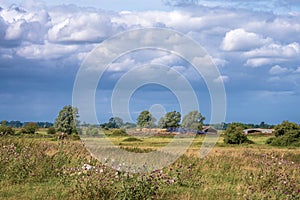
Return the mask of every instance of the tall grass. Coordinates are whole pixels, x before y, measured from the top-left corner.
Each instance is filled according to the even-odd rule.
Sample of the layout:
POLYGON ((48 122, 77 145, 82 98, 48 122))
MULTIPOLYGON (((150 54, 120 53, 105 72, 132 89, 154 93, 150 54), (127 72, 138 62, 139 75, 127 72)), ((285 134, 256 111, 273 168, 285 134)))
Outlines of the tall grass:
MULTIPOLYGON (((294 151, 278 149, 257 150, 253 148, 239 147, 219 147, 208 156, 203 159, 190 155, 184 155, 170 166, 147 173, 136 173, 120 172, 109 167, 104 163, 100 163, 92 157, 85 149, 83 144, 79 141, 66 140, 62 141, 53 141, 49 138, 35 138, 13 137, 1 137, 0 144, 0 198, 13 199, 31 199, 35 198, 46 199, 300 199, 300 154, 298 148, 294 151)), ((147 152, 137 148, 127 148, 123 149, 141 153, 147 152)))

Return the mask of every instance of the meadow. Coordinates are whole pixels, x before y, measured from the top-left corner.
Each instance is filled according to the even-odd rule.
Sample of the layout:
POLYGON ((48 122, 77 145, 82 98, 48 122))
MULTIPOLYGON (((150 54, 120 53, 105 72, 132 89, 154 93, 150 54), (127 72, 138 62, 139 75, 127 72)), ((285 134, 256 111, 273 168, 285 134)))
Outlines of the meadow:
MULTIPOLYGON (((255 144, 229 145, 222 143, 224 138, 220 137, 217 143, 208 156, 201 159, 196 155, 205 137, 201 136, 195 137, 188 151, 173 164, 165 168, 149 172, 134 173, 122 172, 115 170, 93 158, 81 141, 72 139, 58 140, 55 136, 46 134, 46 130, 41 130, 36 135, 4 136, 0 138, 0 199, 7 199, 275 199, 300 199, 300 148, 279 148, 266 145, 264 141, 273 136, 259 135, 248 136, 255 144)), ((151 137, 137 138, 123 134, 117 135, 109 134, 108 138, 115 144, 126 150, 140 153, 154 151, 167 144, 172 140, 171 136, 160 135, 151 137)))

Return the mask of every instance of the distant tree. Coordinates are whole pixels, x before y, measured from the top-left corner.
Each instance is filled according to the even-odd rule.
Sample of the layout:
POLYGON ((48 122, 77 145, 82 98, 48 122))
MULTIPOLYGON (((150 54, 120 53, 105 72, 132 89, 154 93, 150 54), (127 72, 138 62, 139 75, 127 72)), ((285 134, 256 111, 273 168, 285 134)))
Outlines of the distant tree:
POLYGON ((162 116, 158 122, 158 128, 165 128, 165 118, 163 117, 162 116))
POLYGON ((36 125, 37 123, 38 127, 43 128, 48 128, 53 126, 53 124, 49 122, 37 122, 36 125))
POLYGON ((60 111, 58 116, 55 121, 54 126, 57 131, 63 132, 67 134, 78 133, 76 126, 79 123, 77 119, 78 119, 78 109, 73 107, 69 105, 70 106, 66 106, 60 111))
POLYGON ((139 115, 137 119, 137 126, 143 128, 150 128, 155 127, 155 122, 156 120, 149 111, 145 110, 146 111, 142 111, 139 115))
POLYGON ((198 111, 191 111, 191 112, 184 116, 182 123, 181 127, 186 128, 193 130, 202 130, 203 123, 205 119, 198 111))
POLYGON ((243 132, 244 128, 245 128, 244 125, 243 125, 239 123, 233 123, 229 125, 225 132, 224 143, 229 144, 237 144, 248 143, 252 143, 243 132))
POLYGON ((123 120, 119 117, 111 117, 108 122, 109 123, 105 123, 99 125, 101 126, 99 127, 107 129, 114 128, 121 128, 124 124, 123 120))
POLYGON ((98 135, 99 131, 98 133, 98 128, 91 126, 90 125, 87 129, 86 134, 88 135, 92 135, 93 136, 98 135))
POLYGON ((123 125, 124 124, 122 119, 119 117, 112 117, 110 118, 108 123, 110 127, 108 128, 121 128, 123 125))
POLYGON ((20 128, 24 125, 19 121, 11 121, 6 123, 8 124, 6 125, 17 128, 20 128))
POLYGON ((135 128, 136 126, 136 124, 134 123, 127 122, 122 126, 126 129, 135 128))
POLYGON ((270 138, 265 142, 268 144, 270 144, 274 146, 300 146, 300 127, 298 124, 287 121, 283 121, 282 123, 274 127, 275 138, 270 138))
POLYGON ((266 128, 266 125, 264 121, 262 121, 259 126, 259 128, 266 128))
POLYGON ((27 122, 29 123, 25 123, 23 127, 20 131, 20 133, 27 134, 34 134, 38 129, 39 128, 36 123, 32 122, 27 122))
POLYGON ((176 111, 174 111, 166 113, 163 119, 160 119, 159 125, 163 128, 176 128, 180 126, 181 116, 181 114, 180 113, 176 111))
POLYGON ((222 122, 223 123, 211 124, 207 125, 210 126, 211 126, 218 130, 226 130, 227 126, 225 129, 226 123, 222 122))

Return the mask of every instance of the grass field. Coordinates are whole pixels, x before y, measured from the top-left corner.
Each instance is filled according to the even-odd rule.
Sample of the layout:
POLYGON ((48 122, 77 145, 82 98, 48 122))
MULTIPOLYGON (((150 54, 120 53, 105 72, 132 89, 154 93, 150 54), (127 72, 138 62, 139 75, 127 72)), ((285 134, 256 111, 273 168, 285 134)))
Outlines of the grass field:
MULTIPOLYGON (((67 140, 63 141, 58 141, 51 137, 46 135, 46 131, 42 130, 36 137, 22 136, 8 136, 0 138, 0 199, 7 199, 275 199, 300 199, 300 148, 277 148, 264 144, 269 136, 248 136, 255 144, 237 146, 224 144, 222 136, 206 158, 200 159, 197 154, 205 137, 201 136, 195 137, 188 151, 173 164, 162 169, 150 172, 133 173, 119 172, 94 159, 80 141, 67 140)), ((147 137, 135 139, 131 136, 111 136, 107 137, 114 143, 129 151, 142 152, 154 151, 166 145, 171 141, 173 137, 147 137)))

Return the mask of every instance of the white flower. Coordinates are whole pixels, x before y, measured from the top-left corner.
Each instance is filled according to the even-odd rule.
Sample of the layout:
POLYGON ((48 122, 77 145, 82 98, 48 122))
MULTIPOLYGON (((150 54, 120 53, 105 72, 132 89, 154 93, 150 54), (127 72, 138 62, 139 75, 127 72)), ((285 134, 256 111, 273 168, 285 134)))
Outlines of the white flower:
POLYGON ((84 170, 90 170, 94 168, 95 167, 88 164, 84 164, 82 168, 84 170))

